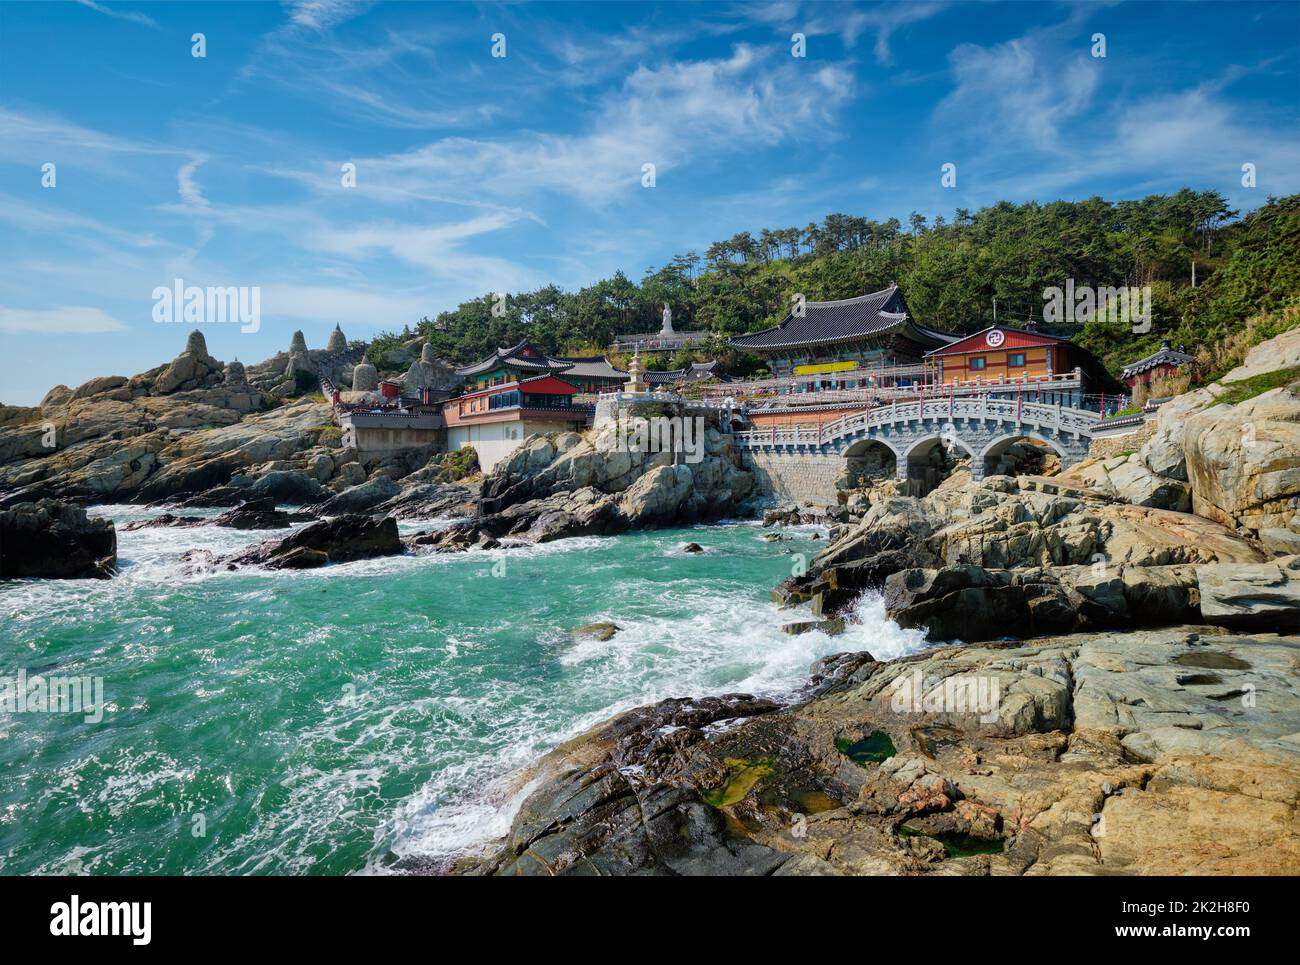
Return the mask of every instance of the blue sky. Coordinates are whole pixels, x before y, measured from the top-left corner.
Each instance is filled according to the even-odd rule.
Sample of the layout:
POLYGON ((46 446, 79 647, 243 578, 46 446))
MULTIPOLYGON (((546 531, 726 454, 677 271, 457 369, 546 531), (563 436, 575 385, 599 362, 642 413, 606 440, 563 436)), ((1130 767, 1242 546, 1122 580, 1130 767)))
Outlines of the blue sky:
POLYGON ((1056 3, 488 4, 347 2, 83 3, 0 3, 0 401, 32 405, 53 385, 146 370, 182 349, 185 329, 151 321, 152 291, 180 276, 188 285, 260 287, 261 330, 206 324, 208 347, 220 359, 259 360, 286 346, 296 327, 319 347, 336 321, 354 338, 397 327, 489 291, 513 291, 552 281, 573 289, 621 268, 634 278, 673 255, 746 230, 804 225, 832 211, 902 220, 1005 200, 1138 196, 1185 186, 1221 191, 1242 210, 1300 189, 1300 3, 1056 3), (807 57, 791 57, 791 33, 807 35, 807 57), (957 187, 940 187, 942 164, 957 165, 957 187), (1257 187, 1241 186, 1241 165, 1256 164, 1257 187), (1106 58, 1091 57, 1093 33, 1106 35, 1106 58), (491 57, 493 33, 506 35, 506 57, 491 57), (56 164, 56 187, 41 187, 43 164, 56 164), (205 34, 206 58, 191 56, 193 33, 205 34), (356 164, 356 187, 341 186, 343 164, 356 164), (642 187, 644 163, 656 164, 656 186, 642 187))

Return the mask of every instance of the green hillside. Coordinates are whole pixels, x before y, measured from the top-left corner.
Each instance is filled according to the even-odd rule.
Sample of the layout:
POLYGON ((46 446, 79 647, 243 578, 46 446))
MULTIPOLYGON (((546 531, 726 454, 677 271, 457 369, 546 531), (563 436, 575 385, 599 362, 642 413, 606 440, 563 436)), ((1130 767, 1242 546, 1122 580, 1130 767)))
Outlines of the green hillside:
MULTIPOLYGON (((617 334, 657 330, 664 301, 672 305, 677 329, 705 329, 719 336, 697 350, 696 357, 719 356, 739 374, 758 370, 760 362, 728 353, 722 338, 777 323, 797 292, 814 301, 852 297, 898 281, 916 318, 926 325, 955 332, 972 332, 992 323, 995 299, 999 322, 1043 325, 1044 289, 1051 286, 1151 286, 1153 323, 1149 332, 1135 335, 1129 326, 1095 322, 1046 328, 1073 337, 1101 357, 1112 371, 1154 349, 1164 337, 1202 353, 1201 378, 1216 375, 1247 346, 1296 323, 1300 297, 1300 196, 1272 199, 1244 217, 1229 209, 1221 194, 1184 190, 1134 201, 1004 202, 973 212, 958 208, 950 220, 913 214, 907 224, 834 213, 808 226, 745 232, 711 245, 704 253, 686 252, 634 282, 621 272, 573 293, 553 285, 508 296, 503 317, 494 316, 490 296, 466 303, 417 324, 439 355, 464 364, 526 337, 547 351, 563 354, 604 350, 617 334)), ((402 337, 392 332, 376 340, 372 355, 396 344, 402 337)))

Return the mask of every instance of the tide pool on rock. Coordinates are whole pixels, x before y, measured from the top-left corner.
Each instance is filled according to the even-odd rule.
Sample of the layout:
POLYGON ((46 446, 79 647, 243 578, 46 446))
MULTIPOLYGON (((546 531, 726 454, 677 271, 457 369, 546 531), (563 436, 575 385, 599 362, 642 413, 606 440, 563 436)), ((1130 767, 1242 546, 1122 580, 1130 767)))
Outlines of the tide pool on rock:
MULTIPOLYGON (((524 788, 511 778, 549 749, 618 712, 667 697, 742 692, 778 697, 804 684, 811 661, 834 652, 868 649, 882 660, 921 648, 921 635, 889 624, 878 599, 868 600, 842 635, 781 633, 791 614, 768 602, 771 587, 792 570, 791 552, 812 553, 812 527, 787 530, 788 540, 767 544, 756 525, 736 524, 649 532, 451 555, 406 555, 290 572, 248 568, 207 573, 179 561, 189 548, 224 555, 291 530, 234 530, 220 527, 119 529, 119 575, 111 580, 0 583, 0 668, 103 677, 107 709, 101 725, 54 713, 0 715, 0 870, 4 873, 343 873, 387 870, 401 861, 447 855, 507 831, 524 788), (622 628, 611 640, 573 639, 571 628, 606 620, 622 628), (707 550, 697 555, 679 551, 690 540, 707 550)), ((136 506, 92 509, 120 524, 158 514, 136 506)), ((403 536, 436 524, 402 521, 403 536)))

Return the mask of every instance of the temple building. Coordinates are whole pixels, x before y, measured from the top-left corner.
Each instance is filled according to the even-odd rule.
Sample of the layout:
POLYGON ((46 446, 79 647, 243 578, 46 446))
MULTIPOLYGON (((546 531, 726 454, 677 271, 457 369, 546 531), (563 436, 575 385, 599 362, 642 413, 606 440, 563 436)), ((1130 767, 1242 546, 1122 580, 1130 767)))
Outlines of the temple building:
POLYGON ((525 340, 507 349, 499 349, 481 362, 455 369, 466 381, 464 394, 441 405, 447 429, 447 449, 458 449, 469 444, 476 449, 483 472, 488 472, 530 435, 577 429, 592 421, 594 406, 576 403, 573 397, 581 392, 600 392, 605 385, 621 386, 626 376, 602 358, 563 359, 549 356, 525 340), (568 373, 578 372, 571 381, 568 373))
POLYGON ((575 385, 580 393, 591 394, 621 390, 629 378, 629 373, 615 368, 603 355, 591 357, 556 357, 554 361, 571 363, 571 367, 563 371, 562 376, 564 380, 575 385))
POLYGON ((721 364, 715 361, 700 363, 691 363, 689 367, 681 369, 656 371, 648 369, 644 374, 644 380, 651 388, 670 387, 711 380, 722 382, 731 382, 731 378, 723 372, 721 364))
POLYGON ((764 357, 774 377, 800 379, 794 391, 866 387, 869 370, 901 366, 921 365, 926 353, 953 342, 956 337, 921 325, 913 319, 898 285, 854 298, 823 302, 804 302, 802 309, 794 308, 777 326, 728 339, 732 347, 764 357))
POLYGON ((987 388, 997 395, 1004 385, 1032 386, 1042 401, 1080 406, 1086 393, 1118 393, 1119 387, 1091 353, 1066 338, 1000 325, 993 325, 926 354, 927 383, 971 389, 987 388))
POLYGON ((540 375, 553 374, 557 375, 573 367, 573 362, 550 357, 524 339, 513 347, 498 350, 480 362, 456 368, 455 373, 465 379, 467 391, 475 391, 517 382, 540 375))
POLYGON ((1122 369, 1120 379, 1131 389, 1135 389, 1140 385, 1145 385, 1154 379, 1171 374, 1184 365, 1195 360, 1195 356, 1187 353, 1184 346, 1173 349, 1169 340, 1163 340, 1158 351, 1126 366, 1122 369))
POLYGON ((496 384, 470 392, 442 404, 449 451, 471 445, 476 450, 481 468, 486 474, 530 435, 579 429, 590 421, 594 410, 592 406, 574 404, 573 398, 578 387, 549 373, 496 384))

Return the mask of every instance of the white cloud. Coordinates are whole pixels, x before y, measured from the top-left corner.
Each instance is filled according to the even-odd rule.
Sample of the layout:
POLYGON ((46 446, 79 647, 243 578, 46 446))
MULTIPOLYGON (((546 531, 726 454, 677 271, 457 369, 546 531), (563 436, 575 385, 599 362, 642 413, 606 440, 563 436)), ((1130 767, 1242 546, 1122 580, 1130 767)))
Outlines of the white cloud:
POLYGON ((358 168, 371 183, 412 193, 427 191, 520 200, 545 191, 598 205, 613 201, 622 191, 639 190, 643 164, 654 163, 657 177, 693 161, 734 155, 755 146, 814 136, 830 137, 834 111, 852 95, 853 79, 848 69, 832 64, 811 71, 800 65, 766 60, 757 49, 739 44, 728 58, 638 67, 619 88, 602 99, 584 133, 559 135, 525 130, 511 137, 495 140, 449 137, 401 154, 357 160, 358 168))
POLYGON ((197 169, 205 163, 206 157, 196 157, 181 167, 177 172, 178 190, 181 199, 188 205, 201 208, 208 208, 209 204, 194 178, 197 169))
POLYGON ((873 52, 878 63, 888 66, 894 63, 891 41, 895 33, 903 28, 932 18, 945 10, 950 4, 936 0, 909 0, 905 2, 883 3, 868 7, 848 3, 828 4, 803 4, 786 0, 784 2, 741 8, 742 16, 751 21, 799 31, 811 36, 839 35, 846 47, 853 47, 864 32, 875 32, 873 52))
POLYGON ((42 310, 18 309, 0 306, 0 331, 8 333, 30 333, 52 335, 103 333, 125 330, 127 326, 98 308, 82 306, 66 306, 42 310))
POLYGON ((1018 138, 1036 149, 1048 151, 1074 151, 1078 146, 1075 138, 1062 138, 1062 126, 1070 124, 1089 108, 1099 80, 1099 63, 1078 52, 1072 56, 1060 51, 1046 51, 1041 41, 1025 36, 990 48, 963 43, 951 52, 950 62, 956 87, 941 103, 936 112, 939 123, 965 132, 972 141, 1018 138))
POLYGON ((1240 164, 1254 162, 1260 171, 1259 204, 1268 193, 1284 194, 1300 190, 1300 140, 1292 117, 1277 116, 1251 103, 1229 101, 1224 90, 1253 71, 1235 65, 1193 88, 1145 94, 1153 85, 1128 84, 1102 97, 1100 84, 1106 61, 1089 57, 1076 29, 1078 10, 1063 23, 990 47, 962 44, 949 55, 954 88, 935 109, 931 119, 939 150, 964 172, 965 203, 1061 195, 1084 183, 1096 186, 1109 180, 1126 185, 1125 193, 1166 191, 1190 184, 1240 198, 1240 164))
POLYGON ((108 169, 103 163, 105 156, 128 154, 164 156, 182 154, 181 150, 157 143, 128 140, 75 124, 51 115, 25 113, 0 105, 0 129, 5 133, 0 139, 0 160, 29 164, 36 158, 83 166, 95 165, 108 169))
POLYGON ((95 11, 113 18, 136 23, 156 28, 159 26, 156 21, 144 14, 131 11, 121 11, 115 10, 93 0, 75 0, 81 5, 95 11))
POLYGON ((290 0, 286 3, 292 23, 318 30, 325 30, 352 18, 365 11, 371 4, 365 0, 290 0))

